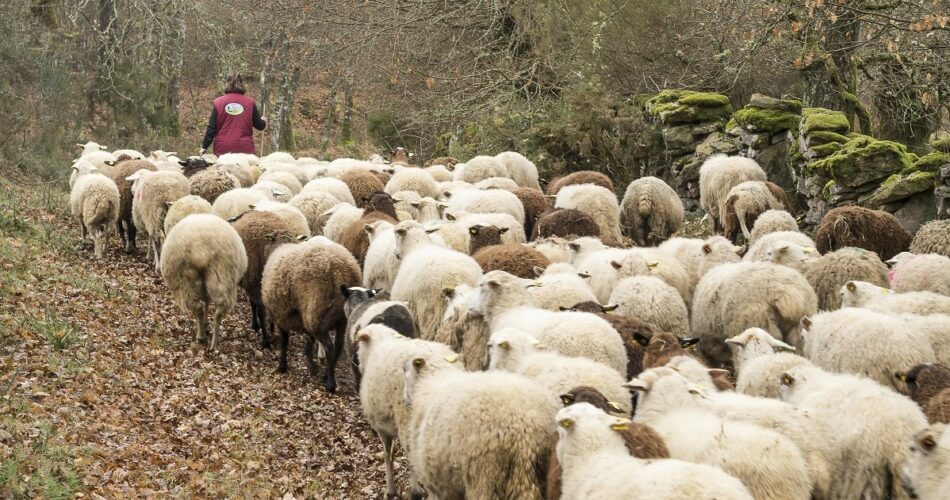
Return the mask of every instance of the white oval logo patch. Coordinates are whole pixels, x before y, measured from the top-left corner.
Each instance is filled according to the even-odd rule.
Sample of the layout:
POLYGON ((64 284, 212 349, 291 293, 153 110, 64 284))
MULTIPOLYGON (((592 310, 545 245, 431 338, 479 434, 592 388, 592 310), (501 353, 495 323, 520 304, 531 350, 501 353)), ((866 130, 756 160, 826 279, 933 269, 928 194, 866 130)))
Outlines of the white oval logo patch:
POLYGON ((225 112, 230 115, 239 115, 243 113, 244 109, 242 105, 238 103, 228 103, 224 108, 225 112))

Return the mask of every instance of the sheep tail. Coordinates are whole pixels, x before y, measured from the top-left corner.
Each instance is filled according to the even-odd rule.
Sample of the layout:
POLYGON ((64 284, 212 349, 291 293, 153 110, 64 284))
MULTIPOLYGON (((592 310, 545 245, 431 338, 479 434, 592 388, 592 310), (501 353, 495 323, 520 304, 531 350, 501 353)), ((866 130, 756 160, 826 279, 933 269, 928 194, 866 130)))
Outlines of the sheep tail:
POLYGON ((641 217, 647 217, 651 214, 652 210, 652 200, 648 197, 646 195, 642 195, 638 202, 638 210, 641 217))

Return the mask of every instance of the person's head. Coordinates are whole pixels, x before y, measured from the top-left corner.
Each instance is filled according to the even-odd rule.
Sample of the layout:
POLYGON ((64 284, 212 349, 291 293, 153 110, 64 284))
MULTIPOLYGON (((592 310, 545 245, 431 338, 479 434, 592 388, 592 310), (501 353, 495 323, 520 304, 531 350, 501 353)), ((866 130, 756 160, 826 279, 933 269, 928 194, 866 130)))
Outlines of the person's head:
POLYGON ((227 76, 226 80, 226 84, 225 93, 237 93, 244 94, 246 90, 242 76, 238 73, 232 73, 227 76))

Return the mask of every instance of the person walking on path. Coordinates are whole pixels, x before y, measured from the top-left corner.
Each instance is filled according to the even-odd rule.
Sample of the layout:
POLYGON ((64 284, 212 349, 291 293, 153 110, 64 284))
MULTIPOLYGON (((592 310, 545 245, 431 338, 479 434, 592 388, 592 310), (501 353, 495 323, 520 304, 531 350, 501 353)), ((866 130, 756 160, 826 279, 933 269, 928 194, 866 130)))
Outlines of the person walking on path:
POLYGON ((253 98, 245 95, 246 90, 241 75, 237 74, 232 74, 227 77, 227 83, 224 95, 214 99, 211 113, 205 135, 198 155, 203 155, 213 142, 214 146, 213 153, 218 156, 228 153, 242 153, 257 154, 253 137, 253 129, 264 130, 267 123, 266 118, 261 115, 253 98))

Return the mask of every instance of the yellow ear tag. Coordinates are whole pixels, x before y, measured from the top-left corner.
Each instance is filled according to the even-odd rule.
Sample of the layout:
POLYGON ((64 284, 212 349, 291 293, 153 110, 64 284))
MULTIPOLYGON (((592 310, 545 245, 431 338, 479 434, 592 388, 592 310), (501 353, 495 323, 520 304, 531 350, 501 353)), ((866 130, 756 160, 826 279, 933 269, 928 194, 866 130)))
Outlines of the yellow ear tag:
POLYGON ((616 412, 623 412, 623 410, 621 406, 616 402, 612 401, 609 401, 605 404, 612 410, 616 412))
POLYGON ((653 261, 655 262, 651 262, 648 264, 648 268, 652 270, 659 266, 659 262, 653 261))
POLYGON ((444 358, 447 362, 452 363, 456 362, 459 358, 458 354, 452 353, 454 354, 449 355, 444 358))
POLYGON ((907 378, 906 373, 900 373, 899 372, 898 377, 901 381, 906 382, 907 378))
POLYGON ((563 418, 565 419, 562 419, 558 422, 560 426, 566 429, 567 429, 573 426, 574 422, 574 421, 568 418, 563 418))
POLYGON ((887 288, 881 288, 880 292, 882 295, 886 295, 892 293, 892 290, 891 290, 887 288))
POLYGON ((499 347, 506 350, 510 349, 510 343, 507 341, 503 341, 499 343, 499 347))
POLYGON ((809 254, 815 252, 815 248, 811 247, 804 247, 803 250, 804 253, 809 254))
POLYGON ((783 375, 781 381, 783 385, 791 385, 793 380, 791 376, 787 375, 783 375))
POLYGON ((629 422, 617 422, 611 424, 610 427, 612 430, 617 431, 627 430, 629 427, 629 422))

